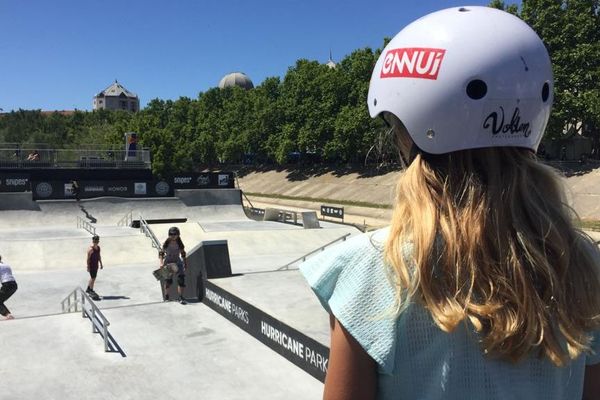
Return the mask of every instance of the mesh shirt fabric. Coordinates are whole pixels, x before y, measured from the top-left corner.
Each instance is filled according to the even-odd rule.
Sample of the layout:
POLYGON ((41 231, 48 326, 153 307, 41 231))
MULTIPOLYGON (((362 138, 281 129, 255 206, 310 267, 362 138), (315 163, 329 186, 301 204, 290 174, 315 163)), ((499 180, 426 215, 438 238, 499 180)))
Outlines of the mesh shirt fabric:
MULTIPOLYGON (((383 257, 383 249, 388 228, 374 233, 359 235, 308 260, 300 266, 300 270, 326 310, 334 315, 378 365, 378 399, 462 400, 467 399, 528 399, 560 400, 569 399, 581 399, 585 365, 600 363, 600 339, 594 342, 595 355, 583 355, 563 368, 556 367, 545 359, 531 357, 517 364, 485 358, 479 346, 476 334, 469 325, 461 325, 451 333, 445 333, 436 326, 428 312, 420 304, 410 303, 398 316, 394 316, 394 292, 387 275, 383 257)), ((404 247, 405 253, 410 253, 410 244, 404 247)))

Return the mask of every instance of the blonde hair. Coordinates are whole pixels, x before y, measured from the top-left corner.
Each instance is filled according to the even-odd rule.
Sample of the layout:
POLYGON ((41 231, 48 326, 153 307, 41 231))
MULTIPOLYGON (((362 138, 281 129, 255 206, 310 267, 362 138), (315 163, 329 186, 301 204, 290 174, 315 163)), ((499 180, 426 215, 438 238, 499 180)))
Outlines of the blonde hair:
POLYGON ((483 352, 491 356, 516 362, 532 354, 546 357, 559 367, 589 350, 590 338, 588 332, 600 326, 600 282, 598 272, 598 249, 591 239, 573 227, 574 213, 566 204, 560 178, 551 168, 537 162, 530 151, 517 148, 487 148, 461 151, 438 156, 418 154, 399 179, 395 209, 385 251, 387 261, 391 266, 391 278, 396 288, 398 312, 412 300, 419 302, 429 311, 437 326, 444 331, 451 332, 462 322, 470 322, 478 332, 483 352), (411 242, 414 250, 410 260, 403 256, 402 247, 411 242))

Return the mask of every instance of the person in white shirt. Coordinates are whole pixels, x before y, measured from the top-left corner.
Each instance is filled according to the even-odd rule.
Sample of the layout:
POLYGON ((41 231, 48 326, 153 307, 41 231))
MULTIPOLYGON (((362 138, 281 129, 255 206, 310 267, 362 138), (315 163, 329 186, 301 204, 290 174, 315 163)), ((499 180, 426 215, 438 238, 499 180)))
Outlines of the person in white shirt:
POLYGON ((2 258, 0 255, 0 280, 1 284, 0 291, 0 314, 6 319, 14 319, 9 309, 5 306, 4 302, 12 296, 16 292, 17 288, 17 284, 13 275, 11 267, 7 263, 2 262, 2 258))

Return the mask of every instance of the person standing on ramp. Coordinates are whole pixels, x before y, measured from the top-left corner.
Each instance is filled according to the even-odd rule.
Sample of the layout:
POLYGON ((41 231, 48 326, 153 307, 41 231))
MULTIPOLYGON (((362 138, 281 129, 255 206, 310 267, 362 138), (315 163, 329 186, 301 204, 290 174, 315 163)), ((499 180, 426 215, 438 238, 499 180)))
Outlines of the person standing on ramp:
POLYGON ((98 235, 94 235, 92 238, 92 244, 89 248, 87 252, 87 271, 89 272, 90 276, 86 292, 92 299, 97 301, 100 300, 100 296, 94 291, 94 287, 95 281, 97 276, 98 268, 103 269, 103 264, 101 258, 101 250, 98 244, 100 239, 98 235))
MULTIPOLYGON (((177 277, 178 287, 177 289, 179 297, 178 301, 182 304, 187 304, 186 300, 183 296, 183 291, 185 287, 185 272, 187 268, 187 263, 185 247, 180 237, 180 230, 176 227, 171 227, 168 232, 168 237, 163 244, 162 249, 164 253, 160 253, 161 266, 168 266, 168 264, 177 264, 177 277)), ((170 301, 168 291, 173 282, 172 276, 171 278, 165 280, 164 295, 164 301, 170 301)))
POLYGON ((0 255, 0 280, 1 284, 0 291, 0 314, 6 319, 14 319, 9 309, 5 306, 4 302, 9 298, 16 292, 17 288, 17 284, 13 275, 10 265, 2 262, 2 258, 0 255))

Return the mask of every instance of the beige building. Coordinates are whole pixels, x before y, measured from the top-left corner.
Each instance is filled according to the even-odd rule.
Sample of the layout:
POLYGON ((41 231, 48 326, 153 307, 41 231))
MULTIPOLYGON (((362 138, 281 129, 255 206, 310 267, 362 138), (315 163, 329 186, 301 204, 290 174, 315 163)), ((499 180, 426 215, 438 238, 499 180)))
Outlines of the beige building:
POLYGON ((100 109, 115 110, 124 110, 134 112, 139 111, 139 99, 137 95, 124 88, 116 79, 115 82, 99 93, 93 98, 93 109, 96 110, 100 109))

